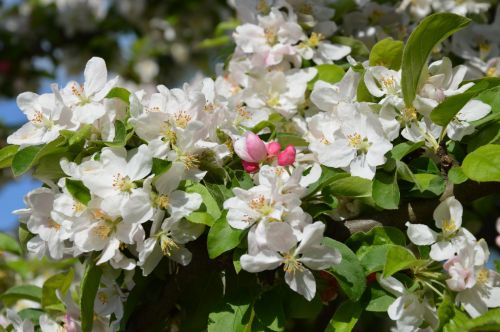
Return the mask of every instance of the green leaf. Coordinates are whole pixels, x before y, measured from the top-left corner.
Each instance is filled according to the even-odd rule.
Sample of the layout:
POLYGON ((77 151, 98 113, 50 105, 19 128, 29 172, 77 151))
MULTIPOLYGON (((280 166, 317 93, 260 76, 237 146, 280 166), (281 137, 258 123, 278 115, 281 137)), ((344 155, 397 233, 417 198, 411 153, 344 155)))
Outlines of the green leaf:
POLYGON ((317 75, 310 81, 308 83, 308 89, 313 89, 315 83, 319 80, 327 82, 332 84, 338 82, 343 78, 344 74, 344 70, 340 66, 332 64, 322 64, 314 67, 317 71, 317 75))
POLYGON ((397 145, 392 148, 391 153, 392 158, 396 160, 396 161, 400 160, 407 155, 412 152, 420 148, 424 145, 424 142, 413 143, 411 142, 405 142, 397 145))
POLYGON ((66 151, 68 147, 64 147, 60 146, 66 141, 64 137, 60 136, 59 138, 45 145, 29 146, 25 148, 20 150, 14 155, 11 166, 14 176, 18 177, 28 171, 32 166, 36 165, 37 161, 42 157, 54 153, 61 153, 66 151))
POLYGON ((304 140, 301 136, 296 135, 287 133, 278 133, 277 132, 276 137, 278 141, 282 147, 283 148, 287 147, 288 145, 292 145, 297 147, 304 146, 308 146, 309 144, 308 142, 304 140))
POLYGON ((383 270, 383 274, 384 278, 392 275, 397 272, 411 267, 416 264, 417 260, 412 252, 405 248, 400 246, 391 246, 387 252, 386 259, 386 263, 383 270))
POLYGON ((406 246, 406 237, 404 233, 397 228, 389 226, 378 226, 373 228, 367 232, 359 232, 355 233, 347 240, 346 244, 356 252, 361 248, 367 246, 379 245, 388 244, 393 244, 402 246, 406 246))
MULTIPOLYGON (((351 47, 351 51, 350 55, 356 58, 362 58, 366 59, 369 54, 369 50, 365 44, 360 40, 355 39, 350 37, 342 36, 335 36, 331 38, 332 42, 351 47)), ((350 4, 356 6, 352 1, 348 0, 341 0, 334 3, 337 4, 342 1, 345 2, 350 2, 350 4)), ((336 11, 336 15, 340 12, 336 11)))
POLYGON ((365 275, 369 275, 370 273, 375 272, 382 271, 385 265, 386 265, 387 253, 391 247, 396 246, 392 244, 383 244, 381 245, 364 246, 358 250, 357 255, 362 265, 365 270, 365 275))
POLYGON ((14 156, 17 152, 19 148, 19 146, 15 145, 8 145, 1 149, 0 150, 0 169, 8 167, 10 167, 14 156))
POLYGON ((30 169, 33 164, 34 164, 35 160, 39 154, 46 145, 38 145, 36 146, 29 146, 23 149, 18 151, 13 158, 12 163, 12 170, 15 177, 19 176, 23 174, 30 169))
POLYGON ((448 178, 451 182, 455 184, 459 184, 464 182, 468 180, 468 178, 464 173, 461 167, 455 166, 451 168, 448 173, 448 178))
MULTIPOLYGON (((40 316, 46 313, 42 310, 41 309, 27 308, 28 309, 24 309, 18 312, 19 317, 23 320, 30 320, 35 322, 39 321, 40 316)), ((1 332, 1 328, 0 330, 1 332)))
POLYGON ((448 97, 436 107, 432 111, 430 115, 432 121, 437 124, 442 126, 446 126, 466 104, 470 100, 473 98, 478 99, 484 99, 487 104, 494 103, 490 96, 495 95, 499 93, 498 88, 491 88, 500 84, 500 80, 497 79, 493 80, 490 78, 485 78, 475 82, 475 85, 464 92, 460 94, 448 97))
POLYGON ((314 194, 338 179, 350 177, 348 173, 324 166, 321 166, 322 172, 320 177, 318 181, 308 186, 305 198, 306 199, 313 196, 314 194))
POLYGON ((208 213, 206 212, 193 212, 185 218, 191 222, 199 224, 203 224, 212 227, 215 222, 214 218, 208 213))
POLYGON ((401 66, 404 43, 402 41, 394 40, 391 38, 386 38, 381 40, 374 45, 371 50, 369 58, 369 66, 383 66, 390 69, 395 70, 399 70, 401 66))
POLYGON ((381 207, 385 209, 397 209, 399 205, 400 195, 396 174, 389 174, 379 171, 375 176, 372 187, 372 196, 376 204, 381 207))
POLYGON ((273 331, 283 331, 286 319, 286 318, 283 306, 283 299, 282 294, 279 293, 278 289, 273 289, 273 290, 263 293, 261 297, 255 302, 254 308, 256 317, 264 326, 273 331))
POLYGON ((354 302, 349 300, 342 303, 338 308, 329 323, 325 331, 328 332, 349 332, 353 329, 360 317, 363 309, 360 302, 354 302))
POLYGON ((444 296, 442 302, 439 304, 437 312, 439 321, 439 324, 437 328, 436 327, 436 332, 441 332, 446 324, 454 317, 454 310, 455 306, 451 297, 449 293, 445 291, 444 296))
POLYGON ((443 193, 446 185, 444 180, 441 176, 434 174, 418 173, 420 174, 414 174, 416 181, 416 189, 422 192, 427 191, 432 193, 435 195, 439 195, 443 193))
POLYGON ((158 176, 164 173, 171 167, 172 163, 171 161, 166 160, 157 158, 153 158, 152 169, 152 173, 156 175, 154 176, 158 176))
POLYGON ((18 233, 19 243, 21 244, 21 248, 23 248, 23 252, 26 247, 29 240, 35 236, 31 233, 29 231, 27 228, 27 225, 22 223, 22 224, 19 225, 18 229, 18 233))
POLYGON ((121 100, 127 104, 128 106, 129 102, 129 98, 131 93, 126 89, 121 87, 114 87, 116 88, 112 88, 107 95, 106 98, 117 98, 121 100))
POLYGON ((68 273, 64 274, 57 274, 47 279, 44 283, 42 289, 42 298, 41 305, 42 303, 42 308, 46 308, 50 306, 56 305, 61 303, 57 296, 55 291, 60 290, 63 295, 65 295, 69 289, 73 280, 74 274, 73 269, 70 269, 68 273))
POLYGON ((475 133, 466 137, 461 141, 467 143, 467 151, 471 152, 484 145, 491 144, 500 143, 500 121, 496 121, 486 125, 482 127, 475 133))
POLYGON ((70 178, 66 178, 65 180, 65 184, 66 188, 70 194, 71 194, 74 199, 85 205, 89 204, 88 203, 91 199, 91 194, 88 188, 84 185, 82 181, 69 179, 70 178))
POLYGON ((219 206, 217 202, 209 191, 206 187, 199 183, 193 183, 186 188, 186 192, 191 193, 197 193, 201 195, 203 203, 206 207, 206 210, 213 218, 215 221, 221 217, 221 212, 219 206))
POLYGON ((411 34, 403 51, 402 70, 402 74, 401 83, 404 100, 407 107, 411 107, 416 95, 423 74, 427 67, 428 58, 435 46, 457 31, 467 26, 471 20, 462 16, 450 13, 437 13, 424 18, 411 34))
POLYGON ((93 328, 94 312, 94 304, 96 295, 99 287, 102 271, 100 267, 95 265, 94 258, 95 257, 91 256, 87 260, 85 270, 85 272, 81 281, 81 291, 80 306, 81 324, 82 332, 91 332, 93 328))
POLYGON ((226 303, 224 307, 215 312, 211 312, 208 317, 208 332, 232 331, 237 332, 243 332, 248 331, 249 326, 247 326, 252 324, 247 317, 249 316, 247 313, 251 308, 249 303, 237 303, 239 304, 226 303))
POLYGON ((112 142, 104 142, 104 144, 110 147, 122 147, 126 145, 128 139, 126 126, 123 122, 119 120, 115 120, 114 124, 115 128, 115 136, 112 142))
POLYGON ((394 302, 395 298, 385 290, 377 284, 372 284, 370 288, 370 300, 367 305, 365 310, 371 312, 387 312, 388 307, 394 302))
POLYGON ((484 314, 479 317, 467 321, 464 327, 464 330, 469 331, 500 331, 500 308, 495 308, 489 310, 484 314))
POLYGON ((20 255, 22 254, 22 250, 17 240, 8 235, 4 233, 0 232, 0 253, 3 252, 8 252, 16 255, 20 255))
POLYGON ((214 259, 223 253, 228 251, 238 246, 241 241, 246 235, 246 231, 232 228, 228 223, 224 215, 214 223, 210 229, 208 234, 207 241, 207 246, 210 259, 214 259))
POLYGON ((349 177, 345 177, 335 180, 330 186, 331 193, 336 196, 361 197, 370 197, 372 192, 372 181, 367 179, 355 176, 351 176, 349 177))
POLYGON ((489 144, 479 148, 467 155, 463 161, 462 168, 465 175, 472 180, 480 182, 491 181, 500 182, 500 145, 496 144, 489 144))
POLYGON ((17 285, 19 286, 14 286, 8 289, 7 291, 0 295, 0 300, 11 303, 20 300, 29 300, 41 303, 42 294, 42 290, 40 287, 32 285, 17 285))
POLYGON ((329 238, 323 238, 323 244, 331 248, 335 248, 339 250, 342 256, 342 261, 338 264, 334 265, 327 269, 327 270, 335 276, 341 288, 352 301, 358 301, 362 295, 366 287, 366 281, 363 268, 355 254, 344 244, 329 238))

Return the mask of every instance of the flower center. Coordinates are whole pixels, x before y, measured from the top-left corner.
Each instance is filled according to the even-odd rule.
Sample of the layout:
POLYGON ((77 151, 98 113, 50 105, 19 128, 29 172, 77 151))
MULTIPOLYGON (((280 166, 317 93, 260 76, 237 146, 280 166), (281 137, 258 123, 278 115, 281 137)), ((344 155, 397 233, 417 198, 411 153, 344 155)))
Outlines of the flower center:
POLYGON ((301 5, 299 11, 301 14, 308 15, 312 15, 313 13, 313 9, 312 5, 308 3, 305 3, 301 5))
POLYGON ((169 205, 169 197, 166 195, 161 195, 157 196, 154 203, 160 208, 163 209, 167 209, 167 208, 169 205))
POLYGON ((491 77, 495 77, 497 73, 497 71, 496 67, 491 67, 489 68, 488 68, 486 72, 486 76, 491 77))
POLYGON ((276 33, 271 29, 270 28, 266 28, 265 30, 264 28, 264 35, 266 40, 269 45, 275 45, 278 41, 276 33))
POLYGON ((109 301, 109 299, 106 293, 102 292, 99 292, 97 295, 98 300, 104 305, 108 303, 109 301))
POLYGON ((176 126, 184 129, 185 128, 186 128, 189 122, 192 118, 191 115, 190 115, 184 111, 179 111, 181 112, 176 113, 174 117, 176 126))
POLYGON ((444 219, 442 223, 442 230, 446 233, 452 233, 457 230, 457 227, 453 219, 444 219))
POLYGON ((381 83, 388 93, 393 94, 397 93, 396 92, 396 83, 395 79, 391 76, 387 77, 383 77, 381 80, 381 83))
POLYGON ((108 239, 113 229, 112 225, 111 225, 107 222, 105 222, 98 225, 98 226, 94 228, 94 234, 96 235, 102 240, 108 239))
POLYGON ((113 178, 113 180, 112 185, 115 190, 122 192, 126 192, 130 193, 136 186, 130 179, 128 176, 122 176, 121 173, 117 173, 113 178))
POLYGON ((371 144, 368 140, 367 138, 363 138, 360 134, 356 133, 347 136, 348 140, 348 143, 351 147, 356 149, 358 153, 367 153, 369 148, 371 144))
POLYGON ((314 48, 318 46, 321 41, 325 38, 321 33, 312 32, 312 33, 309 39, 308 40, 308 46, 311 46, 309 47, 314 48))
POLYGON ((271 95, 266 102, 267 106, 271 107, 272 108, 276 107, 276 106, 280 105, 280 98, 278 93, 272 93, 271 95))
POLYGON ((284 266, 283 268, 285 272, 289 273, 293 273, 296 271, 303 272, 304 268, 303 264, 293 255, 289 253, 288 253, 283 256, 284 258, 284 266))
POLYGON ((257 198, 253 198, 249 203, 249 207, 254 210, 265 216, 266 216, 272 213, 273 209, 271 204, 269 204, 265 196, 260 194, 257 198))
POLYGON ((403 119, 403 120, 405 123, 410 122, 417 120, 417 113, 415 107, 411 106, 412 107, 404 107, 402 111, 403 119))
POLYGON ((259 1, 256 7, 257 12, 258 12, 261 14, 267 15, 270 11, 270 8, 266 1, 267 0, 259 0, 259 1))
POLYGON ((73 211, 77 213, 81 212, 85 210, 86 206, 80 202, 76 201, 74 201, 73 206, 73 211))
POLYGON ((160 243, 161 249, 162 251, 165 256, 170 256, 172 255, 172 251, 179 248, 179 245, 173 241, 170 237, 163 233, 160 237, 160 243))
POLYGON ((199 158, 196 155, 192 154, 184 154, 179 157, 179 160, 184 164, 185 168, 189 170, 190 169, 196 168, 199 166, 200 162, 199 158))
POLYGON ((57 223, 53 220, 50 217, 47 223, 49 228, 54 229, 57 231, 59 231, 61 227, 61 225, 57 223))
POLYGON ((481 284, 485 284, 488 281, 489 277, 489 272, 487 269, 483 268, 477 272, 476 277, 477 283, 481 284))

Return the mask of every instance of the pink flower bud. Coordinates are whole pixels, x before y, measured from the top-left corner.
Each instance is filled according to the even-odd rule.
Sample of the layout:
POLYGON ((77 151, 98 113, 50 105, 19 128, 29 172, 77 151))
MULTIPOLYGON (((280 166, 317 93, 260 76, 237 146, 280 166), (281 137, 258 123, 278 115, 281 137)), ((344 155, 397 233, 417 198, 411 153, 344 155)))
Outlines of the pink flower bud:
POLYGON ((244 160, 242 160, 242 164, 244 169, 247 173, 254 173, 258 171, 259 169, 260 168, 258 163, 248 162, 244 160))
POLYGON ((274 157, 278 156, 281 150, 281 145, 277 142, 271 142, 266 145, 268 155, 274 157))
POLYGON ((249 132, 246 136, 246 146, 248 154, 253 160, 250 161, 253 162, 260 162, 267 158, 267 151, 265 143, 261 140, 259 136, 253 133, 249 132))
POLYGON ((287 166, 291 165, 295 162, 296 152, 295 147, 292 145, 288 145, 278 156, 278 165, 283 166, 287 166))

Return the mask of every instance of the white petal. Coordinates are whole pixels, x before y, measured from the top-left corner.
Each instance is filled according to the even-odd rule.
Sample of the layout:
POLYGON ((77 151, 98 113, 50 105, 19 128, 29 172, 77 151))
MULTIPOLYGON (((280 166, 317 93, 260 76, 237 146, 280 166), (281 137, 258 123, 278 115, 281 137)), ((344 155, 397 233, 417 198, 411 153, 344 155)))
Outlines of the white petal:
POLYGON ((421 224, 412 224, 408 221, 405 225, 407 226, 407 234, 411 242, 417 245, 430 245, 436 242, 437 238, 437 233, 431 229, 427 225, 421 224))
POLYGON ((305 226, 304 228, 302 240, 297 248, 295 252, 298 254, 303 252, 309 248, 313 246, 318 245, 322 242, 325 226, 323 223, 318 221, 312 224, 305 226))
POLYGON ((105 86, 107 79, 107 70, 105 62, 102 58, 97 57, 93 57, 87 62, 86 67, 84 73, 85 81, 84 86, 85 94, 88 96, 92 95, 99 91, 105 86))
POLYGON ((291 289, 305 297, 309 302, 314 298, 316 291, 316 283, 313 274, 307 268, 301 271, 297 270, 292 272, 285 272, 285 281, 291 289))
POLYGON ((484 117, 491 112, 491 106, 479 100, 472 99, 464 105, 464 107, 458 112, 457 117, 460 120, 469 122, 478 120, 484 117))
POLYGON ((202 198, 200 194, 196 193, 188 193, 181 191, 176 190, 169 195, 169 205, 168 209, 172 219, 178 220, 188 215, 199 208, 202 202, 202 198))
POLYGON ((377 274, 377 280, 382 287, 394 295, 399 297, 400 296, 405 292, 405 288, 403 284, 398 280, 394 277, 382 278, 380 274, 377 274))
POLYGON ((266 270, 272 270, 276 268, 282 264, 283 258, 277 253, 270 250, 263 250, 258 253, 254 255, 245 254, 241 256, 240 261, 242 269, 249 272, 253 273, 260 272, 266 270))
POLYGON ((314 270, 322 270, 332 266, 340 263, 342 258, 340 252, 336 249, 325 246, 320 246, 310 247, 303 251, 303 255, 299 260, 303 263, 308 267, 314 270))
POLYGON ((456 251, 455 247, 453 246, 451 242, 445 241, 439 241, 431 246, 431 250, 429 254, 429 255, 433 260, 437 261, 441 261, 449 259, 453 257, 456 251))
POLYGON ((152 156, 147 146, 145 145, 141 145, 136 152, 132 156, 128 162, 126 169, 126 173, 133 182, 137 180, 142 179, 148 175, 151 171, 152 165, 152 156))

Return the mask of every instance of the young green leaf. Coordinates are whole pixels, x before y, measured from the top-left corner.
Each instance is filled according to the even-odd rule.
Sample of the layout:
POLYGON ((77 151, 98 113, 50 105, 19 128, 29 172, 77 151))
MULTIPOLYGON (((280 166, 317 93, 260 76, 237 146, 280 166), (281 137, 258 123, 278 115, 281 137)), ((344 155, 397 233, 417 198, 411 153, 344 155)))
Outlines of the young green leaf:
POLYGON ((344 70, 340 66, 332 64, 322 64, 316 66, 317 74, 312 80, 308 82, 308 88, 313 89, 315 82, 319 80, 324 81, 328 83, 334 83, 338 82, 343 78, 344 74, 344 70))
POLYGON ((391 246, 387 252, 386 259, 386 263, 383 270, 383 276, 386 277, 390 276, 397 272, 411 267, 418 263, 418 261, 412 252, 405 248, 400 246, 391 246))
POLYGON ((60 300, 57 298, 56 291, 59 290, 61 291, 62 295, 65 295, 71 285, 72 280, 73 282, 74 272, 71 268, 68 273, 64 274, 63 273, 54 275, 47 279, 44 283, 42 289, 42 301, 41 299, 42 308, 45 308, 59 304, 60 304, 60 300))
POLYGON ((10 167, 14 156, 17 152, 19 148, 19 146, 15 145, 8 145, 1 149, 0 150, 0 169, 3 168, 10 167))
POLYGON ((65 184, 66 188, 70 194, 71 194, 74 199, 85 205, 87 205, 91 198, 91 195, 89 189, 84 185, 82 181, 69 179, 70 178, 66 178, 65 180, 65 184))
POLYGON ((42 294, 42 290, 40 287, 32 285, 17 285, 19 286, 14 286, 10 288, 2 294, 0 296, 0 300, 6 302, 14 302, 18 300, 29 300, 41 303, 42 294))
POLYGON ((384 172, 377 172, 373 182, 372 189, 372 196, 376 204, 381 207, 385 209, 397 209, 399 205, 400 197, 399 187, 398 186, 396 173, 392 174, 388 174, 384 172))
POLYGON ((99 286, 102 273, 102 269, 98 266, 95 265, 94 258, 95 257, 91 256, 87 259, 85 270, 85 272, 81 281, 81 293, 80 304, 81 326, 82 332, 91 332, 93 328, 94 314, 94 305, 95 299, 99 286))
POLYGON ((391 38, 386 38, 376 43, 372 48, 369 57, 369 66, 383 66, 396 71, 400 69, 402 60, 403 48, 404 44, 402 41, 394 40, 391 38))
POLYGON ((355 302, 348 300, 341 304, 335 312, 326 329, 325 332, 351 332, 359 319, 361 315, 363 308, 360 302, 355 302))
POLYGON ((329 247, 338 249, 342 255, 342 259, 340 263, 332 266, 327 270, 334 275, 342 289, 352 301, 358 301, 366 288, 366 280, 362 266, 355 254, 344 244, 329 238, 324 238, 323 244, 329 247))
POLYGON ((17 255, 21 255, 22 251, 20 246, 17 240, 6 234, 0 232, 0 252, 8 252, 17 255))
POLYGON ((428 58, 435 46, 457 31, 467 26, 471 20, 462 16, 450 13, 436 13, 423 19, 411 34, 403 51, 402 70, 401 86, 405 103, 407 107, 411 107, 414 100, 424 71, 427 66, 428 58))
POLYGON ((472 180, 480 182, 493 181, 500 182, 500 144, 488 144, 477 149, 466 156, 463 162, 462 167, 463 173, 472 180))
POLYGON ((111 89, 107 95, 106 98, 117 98, 121 100, 127 104, 127 106, 130 102, 129 103, 129 98, 131 93, 126 89, 121 87, 115 87, 111 89))
POLYGON ((228 223, 224 215, 214 223, 210 229, 208 234, 207 241, 207 245, 209 256, 212 260, 223 253, 228 251, 238 246, 241 241, 246 235, 246 231, 232 228, 228 223))

